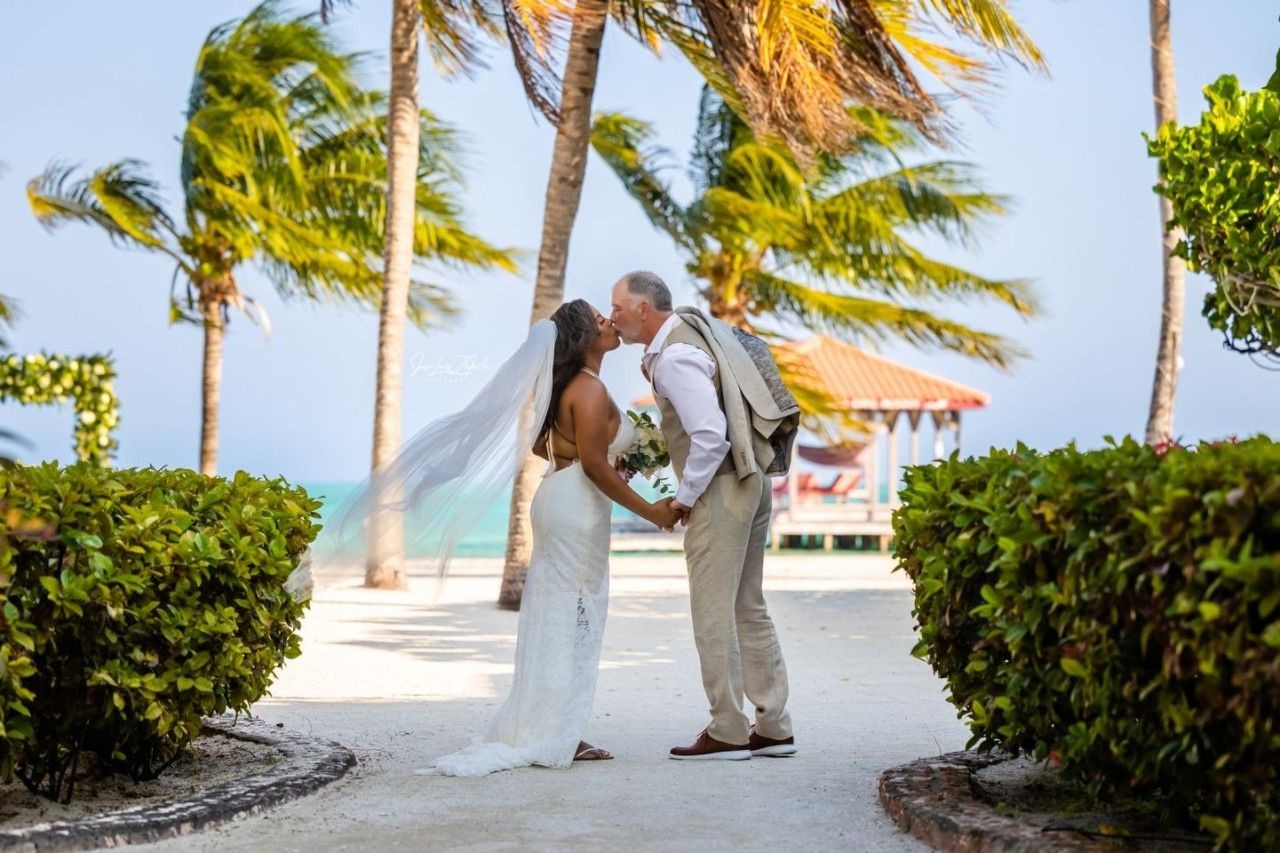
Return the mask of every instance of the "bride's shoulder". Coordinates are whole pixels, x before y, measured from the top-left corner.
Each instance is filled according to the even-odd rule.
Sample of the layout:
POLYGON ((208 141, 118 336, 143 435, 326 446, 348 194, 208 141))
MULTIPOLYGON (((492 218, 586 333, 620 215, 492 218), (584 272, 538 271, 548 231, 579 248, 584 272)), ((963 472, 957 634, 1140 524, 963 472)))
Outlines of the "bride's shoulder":
POLYGON ((594 408, 598 407, 607 408, 614 404, 606 388, 601 381, 582 372, 567 384, 562 396, 575 405, 585 404, 594 408))

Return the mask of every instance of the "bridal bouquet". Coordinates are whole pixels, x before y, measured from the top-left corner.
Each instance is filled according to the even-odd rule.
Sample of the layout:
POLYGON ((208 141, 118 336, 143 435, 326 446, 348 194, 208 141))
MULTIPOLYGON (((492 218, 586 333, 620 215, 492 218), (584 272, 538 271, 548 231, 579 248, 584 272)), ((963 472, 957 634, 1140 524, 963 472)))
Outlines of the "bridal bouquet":
POLYGON ((633 443, 622 455, 623 470, 629 474, 640 474, 651 480, 662 496, 673 490, 664 477, 658 476, 658 472, 670 464, 670 460, 664 436, 649 414, 627 410, 626 414, 630 417, 635 428, 636 437, 633 443))

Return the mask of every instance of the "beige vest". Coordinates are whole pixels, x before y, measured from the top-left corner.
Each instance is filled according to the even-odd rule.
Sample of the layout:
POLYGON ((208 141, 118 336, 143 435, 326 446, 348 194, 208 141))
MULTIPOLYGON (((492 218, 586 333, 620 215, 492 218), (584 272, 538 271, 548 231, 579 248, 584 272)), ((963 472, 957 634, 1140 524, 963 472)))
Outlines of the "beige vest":
MULTIPOLYGON (((691 439, 682 426, 674 407, 668 400, 660 395, 655 386, 654 397, 660 412, 662 430, 677 479, 683 480, 685 466, 691 446, 691 439)), ((697 347, 716 360, 702 336, 687 323, 682 320, 674 325, 660 350, 664 350, 673 343, 686 343, 697 347)), ((722 412, 724 409, 723 392, 720 386, 719 368, 718 363, 712 380, 717 392, 717 400, 722 412)), ((731 453, 726 453, 725 458, 714 474, 718 475, 735 469, 731 453)))

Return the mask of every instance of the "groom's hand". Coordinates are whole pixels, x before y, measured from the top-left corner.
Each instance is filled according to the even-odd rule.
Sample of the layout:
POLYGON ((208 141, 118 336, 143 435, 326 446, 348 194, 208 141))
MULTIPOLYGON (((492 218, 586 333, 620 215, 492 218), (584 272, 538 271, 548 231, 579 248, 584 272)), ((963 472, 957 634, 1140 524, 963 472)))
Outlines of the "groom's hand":
POLYGON ((654 504, 655 516, 651 521, 663 531, 674 531, 675 524, 681 519, 680 514, 673 509, 674 498, 664 498, 654 504))
POLYGON ((671 507, 678 515, 679 523, 683 526, 687 526, 690 513, 690 508, 685 506, 672 498, 671 507))

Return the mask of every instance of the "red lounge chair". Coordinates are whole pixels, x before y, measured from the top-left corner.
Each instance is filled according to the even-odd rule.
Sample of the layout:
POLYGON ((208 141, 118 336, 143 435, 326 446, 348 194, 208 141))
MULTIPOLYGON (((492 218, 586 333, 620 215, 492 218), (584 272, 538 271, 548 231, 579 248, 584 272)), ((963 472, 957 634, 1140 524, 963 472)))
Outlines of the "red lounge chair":
POLYGON ((842 471, 828 487, 815 487, 814 491, 822 496, 832 496, 841 502, 847 501, 848 497, 861 481, 862 477, 862 471, 842 471))

